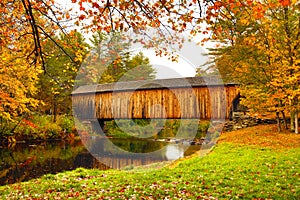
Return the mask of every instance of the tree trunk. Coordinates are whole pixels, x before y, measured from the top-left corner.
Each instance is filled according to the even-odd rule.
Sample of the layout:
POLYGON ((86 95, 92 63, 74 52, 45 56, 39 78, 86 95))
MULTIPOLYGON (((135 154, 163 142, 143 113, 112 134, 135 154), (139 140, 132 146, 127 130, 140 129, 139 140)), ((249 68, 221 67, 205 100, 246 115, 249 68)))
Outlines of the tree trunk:
POLYGON ((298 134, 298 110, 296 110, 295 113, 294 117, 295 115, 295 133, 298 134))
POLYGON ((283 117, 284 129, 287 130, 288 128, 286 117, 284 111, 281 111, 281 113, 283 117))
POLYGON ((294 124, 295 120, 295 116, 294 111, 291 111, 290 114, 290 131, 293 132, 295 131, 295 122, 294 124))
POLYGON ((281 124, 280 119, 279 112, 276 112, 277 128, 279 133, 280 131, 281 133, 281 124))
POLYGON ((57 120, 57 99, 55 94, 54 96, 54 97, 53 101, 54 99, 53 104, 53 122, 55 123, 57 120))

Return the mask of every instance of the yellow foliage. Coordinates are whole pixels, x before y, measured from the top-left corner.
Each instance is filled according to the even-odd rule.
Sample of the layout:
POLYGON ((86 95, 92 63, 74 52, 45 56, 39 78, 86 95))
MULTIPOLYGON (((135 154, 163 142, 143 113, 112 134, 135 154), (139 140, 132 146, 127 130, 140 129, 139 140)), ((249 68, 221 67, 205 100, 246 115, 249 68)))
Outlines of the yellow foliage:
MULTIPOLYGON (((14 118, 19 116, 30 112, 30 109, 35 108, 41 103, 32 97, 37 91, 36 85, 38 78, 38 76, 41 71, 41 69, 37 66, 32 67, 27 59, 22 56, 24 55, 22 51, 17 52, 12 51, 7 48, 0 48, 0 83, 1 87, 0 92, 0 118, 7 120, 14 120, 14 118)), ((26 44, 25 47, 23 51, 26 51, 26 44)))
POLYGON ((231 46, 226 46, 216 60, 218 69, 224 76, 235 80, 241 84, 241 92, 245 99, 241 102, 254 111, 268 111, 272 112, 282 110, 289 111, 300 108, 300 91, 299 87, 300 81, 299 46, 300 42, 299 17, 300 7, 294 1, 288 6, 284 6, 275 0, 273 7, 266 3, 260 4, 264 9, 263 17, 258 19, 250 18, 255 5, 251 4, 243 7, 234 17, 239 24, 235 24, 229 25, 232 20, 226 20, 217 24, 215 29, 218 30, 218 26, 221 26, 223 31, 221 36, 219 32, 215 33, 220 41, 235 37, 236 39, 231 46), (240 34, 240 30, 244 30, 243 34, 240 34))

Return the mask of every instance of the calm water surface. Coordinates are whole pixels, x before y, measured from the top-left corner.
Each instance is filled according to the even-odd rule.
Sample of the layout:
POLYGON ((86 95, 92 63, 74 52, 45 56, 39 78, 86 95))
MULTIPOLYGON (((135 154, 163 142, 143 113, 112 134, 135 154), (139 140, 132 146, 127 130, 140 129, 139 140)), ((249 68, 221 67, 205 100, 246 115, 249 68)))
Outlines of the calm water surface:
POLYGON ((0 147, 0 185, 9 184, 28 180, 39 177, 45 174, 53 174, 64 171, 71 170, 81 167, 90 169, 95 168, 104 170, 112 167, 115 168, 123 168, 127 166, 136 166, 149 164, 164 161, 177 159, 191 154, 200 149, 201 145, 191 145, 185 152, 186 146, 182 144, 169 143, 143 139, 109 139, 94 138, 89 141, 97 141, 96 145, 93 146, 92 152, 102 152, 97 159, 88 151, 81 141, 65 142, 61 141, 36 143, 32 144, 16 144, 15 146, 8 148, 0 147), (164 151, 157 154, 152 154, 149 156, 118 156, 111 152, 109 142, 111 142, 115 145, 126 151, 143 154, 155 151, 164 148, 164 151))

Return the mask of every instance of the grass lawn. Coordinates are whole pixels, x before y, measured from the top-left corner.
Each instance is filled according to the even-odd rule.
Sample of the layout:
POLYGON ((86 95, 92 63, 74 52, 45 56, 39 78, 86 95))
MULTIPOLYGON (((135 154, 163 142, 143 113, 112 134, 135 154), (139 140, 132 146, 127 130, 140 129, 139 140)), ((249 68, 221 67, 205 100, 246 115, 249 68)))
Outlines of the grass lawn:
POLYGON ((270 125, 264 126, 258 126, 222 134, 217 145, 209 155, 203 157, 195 156, 177 161, 167 166, 157 169, 153 167, 146 170, 136 169, 126 171, 112 170, 106 171, 79 169, 55 175, 48 175, 27 182, 0 187, 0 198, 5 199, 64 199, 68 198, 75 199, 186 199, 233 199, 237 198, 250 199, 300 199, 300 135, 286 133, 276 134, 276 126, 270 125))

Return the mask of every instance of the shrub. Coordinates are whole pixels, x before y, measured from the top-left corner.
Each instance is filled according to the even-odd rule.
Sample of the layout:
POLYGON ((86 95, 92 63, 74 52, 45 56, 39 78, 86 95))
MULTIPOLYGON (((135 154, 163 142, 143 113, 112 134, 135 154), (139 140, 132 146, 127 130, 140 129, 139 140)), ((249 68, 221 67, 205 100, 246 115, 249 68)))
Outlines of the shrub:
POLYGON ((71 133, 74 127, 74 122, 72 118, 64 115, 61 116, 60 115, 57 121, 58 124, 64 132, 69 133, 71 133))
POLYGON ((45 138, 43 139, 56 139, 61 137, 62 129, 57 123, 49 123, 44 127, 43 128, 45 129, 44 136, 45 138))
POLYGON ((63 116, 65 115, 59 116, 58 115, 57 122, 53 123, 52 116, 48 115, 33 115, 35 116, 24 118, 20 118, 18 122, 11 122, 6 124, 6 131, 1 134, 1 137, 7 137, 12 136, 18 140, 38 140, 43 139, 41 140, 52 139, 60 139, 65 137, 65 134, 71 133, 74 129, 74 123, 71 117, 63 116))

